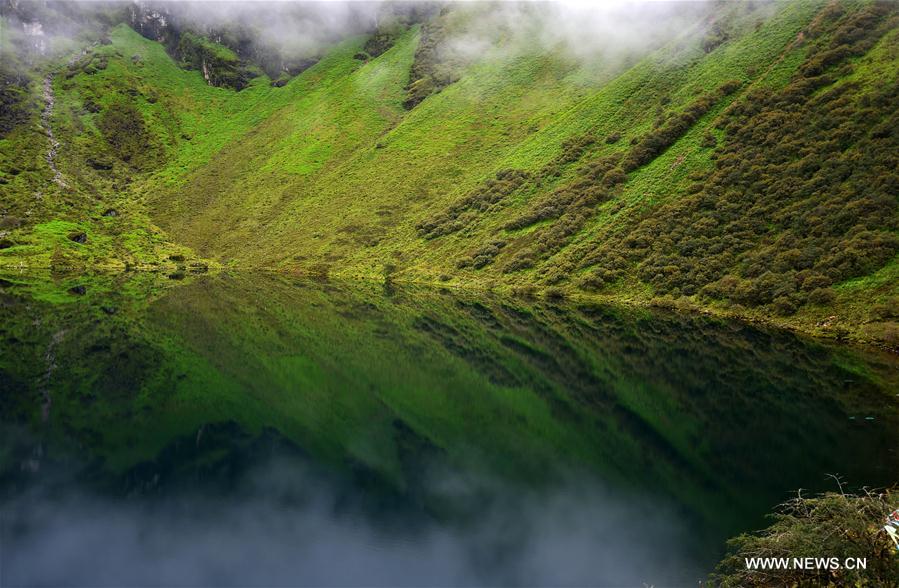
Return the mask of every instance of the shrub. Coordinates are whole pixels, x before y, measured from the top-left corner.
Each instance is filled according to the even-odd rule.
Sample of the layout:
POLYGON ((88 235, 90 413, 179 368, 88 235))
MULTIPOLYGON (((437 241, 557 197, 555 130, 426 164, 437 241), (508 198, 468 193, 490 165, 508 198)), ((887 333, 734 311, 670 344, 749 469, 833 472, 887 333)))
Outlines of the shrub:
POLYGON ((522 270, 531 268, 535 265, 537 257, 537 252, 533 249, 527 248, 519 251, 506 265, 503 269, 504 273, 511 273, 522 270))
POLYGON ((883 326, 880 339, 893 350, 899 350, 899 324, 894 323, 890 323, 883 326))
POLYGON ((421 35, 410 70, 409 83, 406 88, 407 96, 402 105, 408 110, 413 108, 430 95, 438 92, 458 80, 460 68, 464 61, 464 57, 457 55, 446 46, 445 42, 450 33, 446 29, 442 20, 438 18, 425 23, 421 28, 421 35))
POLYGON ((874 318, 878 320, 883 320, 899 318, 899 296, 895 296, 885 301, 874 304, 871 309, 871 313, 874 318))
POLYGON ((445 211, 433 217, 420 221, 416 227, 420 236, 428 239, 432 239, 452 233, 462 229, 478 217, 477 213, 485 212, 501 202, 504 198, 514 192, 527 182, 530 178, 529 174, 520 170, 510 169, 498 171, 494 178, 488 181, 445 211))
POLYGON ((521 286, 517 286, 512 289, 512 294, 518 297, 530 299, 535 297, 537 291, 535 286, 531 285, 525 285, 521 286))
POLYGON ((118 101, 106 108, 99 117, 97 125, 111 149, 122 161, 126 162, 139 169, 147 170, 157 163, 161 154, 161 150, 155 138, 147 127, 141 114, 130 102, 118 101))
POLYGON ((899 562, 894 545, 882 529, 890 512, 899 507, 897 492, 869 493, 858 495, 828 493, 812 498, 797 497, 779 506, 772 516, 774 522, 767 528, 754 534, 744 534, 728 541, 728 554, 717 566, 710 578, 710 585, 725 587, 798 586, 890 586, 899 584, 899 562), (821 556, 847 558, 867 558, 867 569, 860 570, 823 568, 810 570, 795 569, 777 570, 747 569, 746 559, 752 557, 792 558, 821 556))
POLYGON ((653 160, 688 131, 691 126, 711 109, 719 100, 739 87, 740 82, 727 82, 720 87, 715 92, 701 96, 692 103, 681 113, 668 116, 656 129, 640 138, 623 159, 622 164, 624 171, 629 172, 653 160))
POLYGON ((475 269, 480 269, 491 263, 494 259, 507 244, 505 240, 495 240, 469 254, 469 256, 459 261, 456 267, 461 268, 471 267, 475 269))
POLYGON ((565 291, 560 288, 556 287, 550 287, 545 290, 545 294, 546 298, 550 300, 557 301, 565 299, 566 295, 565 291))
POLYGON ((378 31, 367 40, 363 47, 363 52, 372 58, 376 58, 391 48, 395 41, 394 35, 386 31, 378 31))
POLYGON ((794 315, 797 310, 797 306, 793 300, 788 296, 781 296, 774 300, 773 306, 776 313, 783 316, 794 315))
POLYGON ((627 178, 624 170, 618 167, 607 172, 603 178, 602 184, 607 187, 611 187, 625 182, 627 178))
POLYGON ((836 294, 834 290, 830 288, 817 288, 809 293, 808 298, 808 303, 825 306, 833 304, 836 299, 836 294))

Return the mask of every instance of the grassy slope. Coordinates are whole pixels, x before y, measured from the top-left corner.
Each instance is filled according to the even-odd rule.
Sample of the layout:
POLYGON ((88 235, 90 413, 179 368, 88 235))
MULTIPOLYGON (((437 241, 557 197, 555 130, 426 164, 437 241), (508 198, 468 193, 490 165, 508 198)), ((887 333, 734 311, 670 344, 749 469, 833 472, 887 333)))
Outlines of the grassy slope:
MULTIPOLYGON (((457 200, 499 169, 510 167, 535 170, 557 155, 564 140, 594 129, 601 137, 615 130, 623 133, 624 139, 610 149, 623 149, 627 140, 652 127, 652 112, 663 95, 669 97, 672 110, 684 105, 701 92, 732 78, 745 77, 747 67, 761 68, 778 57, 815 10, 813 6, 792 5, 766 26, 706 56, 695 39, 666 47, 630 68, 609 64, 613 71, 592 72, 599 81, 582 88, 570 80, 581 79, 575 65, 555 56, 523 56, 510 62, 487 62, 470 69, 461 81, 421 104, 380 141, 382 149, 363 144, 358 153, 326 175, 310 194, 304 194, 278 222, 271 248, 265 242, 260 249, 241 253, 247 260, 286 266, 297 265, 284 253, 290 249, 315 258, 343 257, 337 272, 378 274, 385 262, 408 266, 414 275, 435 277, 444 272, 456 273, 454 263, 462 253, 520 211, 516 205, 487 217, 467 234, 431 242, 422 241, 413 229, 419 220, 457 200), (368 240, 340 233, 361 225, 363 235, 372 234, 377 239, 368 240), (371 212, 386 211, 374 220, 371 212), (299 223, 297 217, 313 221, 299 223)), ((702 129, 695 129, 678 147, 640 172, 628 185, 625 201, 640 200, 648 187, 655 187, 653 198, 667 197, 693 166, 707 160, 707 153, 680 166, 674 179, 667 172, 673 159, 689 149, 702 129)), ((484 280, 475 272, 454 276, 459 283, 484 280)), ((755 19, 744 17, 743 27, 750 28, 755 19)))
MULTIPOLYGON (((98 140, 92 114, 83 112, 81 99, 65 91, 80 88, 86 74, 70 79, 67 73, 87 69, 96 72, 94 57, 109 53, 110 49, 101 47, 93 52, 99 32, 75 27, 79 32, 73 37, 49 37, 44 54, 20 55, 19 48, 31 42, 4 17, 0 19, 0 49, 4 63, 23 79, 28 96, 25 102, 26 121, 0 139, 0 234, 5 242, 0 252, 0 267, 39 267, 120 269, 124 267, 171 268, 173 264, 164 262, 171 255, 191 256, 188 248, 174 244, 150 221, 141 203, 126 195, 122 183, 133 170, 100 175, 84 165, 86 157, 104 156, 108 148, 98 140), (60 145, 54 161, 62 173, 61 182, 54 182, 48 158, 49 143, 42 113, 46 106, 43 91, 47 78, 56 102, 47 119, 60 145), (86 242, 72 241, 70 236, 85 235, 86 242), (114 208, 119 218, 102 215, 114 208), (85 116, 76 116, 72 109, 80 109, 85 116)), ((100 91, 90 96, 105 106, 112 97, 100 91)), ((124 73, 115 60, 110 60, 110 73, 124 73)), ((131 80, 123 77, 118 86, 123 87, 131 80)))
MULTIPOLYGON (((365 63, 352 59, 366 39, 349 39, 283 88, 273 88, 263 76, 239 93, 205 85, 199 72, 180 69, 160 47, 123 26, 112 31, 112 45, 94 49, 110 58, 105 70, 56 82, 60 105, 56 119, 64 146, 77 146, 64 154, 63 171, 71 177, 85 175, 83 185, 100 186, 102 204, 93 205, 98 231, 109 232, 97 214, 113 198, 119 207, 133 209, 137 225, 150 225, 148 217, 198 254, 242 267, 264 267, 379 279, 388 270, 403 280, 442 281, 465 287, 520 287, 539 282, 548 268, 571 266, 630 219, 683 193, 694 174, 712 169, 711 150, 700 143, 723 108, 757 87, 783 88, 803 59, 806 48, 796 37, 823 7, 820 2, 802 0, 761 8, 732 5, 722 17, 728 24, 730 40, 706 54, 692 30, 666 47, 626 61, 583 65, 553 53, 507 55, 469 65, 461 79, 406 113, 401 104, 419 34, 418 27, 409 28, 386 53, 365 63), (458 201, 503 168, 537 171, 560 153, 564 141, 591 132, 600 138, 617 131, 623 138, 612 146, 599 141, 582 159, 627 151, 629 140, 651 130, 659 109, 676 112, 729 79, 745 82, 738 92, 717 104, 659 157, 633 172, 611 202, 605 202, 566 247, 532 270, 504 275, 492 267, 458 270, 457 263, 486 241, 506 233, 502 226, 526 210, 539 197, 574 177, 575 165, 565 166, 559 178, 513 195, 459 232, 431 241, 420 238, 415 225, 458 201), (83 104, 87 96, 97 96, 102 106, 121 100, 137 105, 160 155, 152 169, 86 173, 82 162, 103 142, 83 104)), ((863 335, 855 326, 867 319, 854 302, 875 292, 878 299, 889 300, 896 292, 895 263, 875 275, 838 287, 837 307, 853 334, 863 335)), ((655 295, 647 285, 628 278, 604 295, 644 303, 655 295)), ((894 59, 887 54, 854 72, 866 84, 881 78, 894 59)), ((810 329, 821 316, 821 309, 807 308, 784 322, 810 329)), ((21 240, 44 253, 33 260, 47 261, 52 255, 39 231, 21 240)), ((131 234, 130 256, 139 258, 149 238, 134 227, 131 234)), ((115 236, 94 258, 117 254, 124 240, 115 236)), ((526 238, 498 254, 498 263, 511 258, 526 238)), ((0 254, 18 261, 21 250, 0 254)), ((863 336, 881 340, 884 335, 871 331, 863 336)), ((57 237, 54 246, 74 247, 57 237)), ((574 282, 582 270, 572 269, 569 276, 574 282)), ((507 235, 514 239, 536 227, 507 235)), ((46 215, 51 219, 63 215, 56 209, 46 215)), ((163 238, 152 229, 150 240, 163 238)))

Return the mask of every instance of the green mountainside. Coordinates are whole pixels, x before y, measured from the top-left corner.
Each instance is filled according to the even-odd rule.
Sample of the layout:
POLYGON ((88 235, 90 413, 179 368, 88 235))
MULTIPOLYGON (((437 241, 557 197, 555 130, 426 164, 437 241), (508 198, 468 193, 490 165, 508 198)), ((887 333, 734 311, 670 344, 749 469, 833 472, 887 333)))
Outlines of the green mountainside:
POLYGON ((182 31, 179 42, 160 43, 139 35, 111 7, 65 45, 28 64, 21 47, 32 40, 12 18, 14 3, 7 0, 2 24, 3 78, 0 148, 0 268, 163 268, 173 273, 213 266, 268 269, 347 278, 441 283, 452 286, 661 304, 770 320, 812 332, 899 345, 899 67, 899 7, 892 2, 798 0, 762 3, 684 4, 681 34, 619 54, 583 58, 545 45, 521 43, 514 32, 497 26, 479 50, 463 50, 455 40, 495 19, 496 4, 454 5, 381 24, 375 31, 338 40, 309 62, 271 80, 274 72, 209 38, 182 31))

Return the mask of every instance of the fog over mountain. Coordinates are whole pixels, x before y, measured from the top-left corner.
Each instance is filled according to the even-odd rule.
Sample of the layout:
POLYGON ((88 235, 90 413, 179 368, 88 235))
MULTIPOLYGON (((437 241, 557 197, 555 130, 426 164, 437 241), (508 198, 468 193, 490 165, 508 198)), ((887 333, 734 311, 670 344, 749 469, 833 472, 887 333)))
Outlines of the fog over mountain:
POLYGON ((43 42, 61 37, 75 37, 86 32, 86 22, 94 20, 106 25, 125 20, 144 35, 161 41, 185 28, 227 43, 250 45, 292 56, 308 56, 339 39, 405 23, 420 22, 441 11, 462 11, 476 14, 469 26, 449 40, 450 49, 476 56, 500 43, 521 50, 543 50, 563 48, 573 56, 597 59, 630 54, 686 34, 702 34, 707 19, 723 7, 699 0, 660 2, 619 1, 597 2, 398 2, 370 0, 317 2, 256 0, 150 0, 52 0, 48 2, 34 2, 27 0, 4 0, 3 10, 28 36, 43 37, 43 42))

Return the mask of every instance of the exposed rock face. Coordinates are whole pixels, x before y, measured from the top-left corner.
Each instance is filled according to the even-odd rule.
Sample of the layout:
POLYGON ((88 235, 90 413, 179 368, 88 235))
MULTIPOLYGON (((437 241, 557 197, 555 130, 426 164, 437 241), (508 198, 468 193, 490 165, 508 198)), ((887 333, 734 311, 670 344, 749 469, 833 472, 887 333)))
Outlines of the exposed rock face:
MULTIPOLYGON (((318 61, 311 49, 287 50, 271 39, 257 34, 252 26, 204 24, 192 17, 185 7, 166 1, 135 0, 109 4, 85 13, 85 21, 72 20, 70 13, 53 3, 0 0, 0 7, 16 31, 17 51, 24 65, 31 66, 39 60, 48 57, 54 46, 54 38, 59 35, 69 35, 74 27, 100 37, 95 44, 111 43, 107 33, 111 26, 124 22, 144 37, 163 44, 169 54, 186 68, 199 70, 210 85, 233 88, 239 90, 262 71, 281 85, 318 61)), ((5 105, 0 120, 0 134, 14 126, 13 114, 19 110, 18 103, 27 84, 14 78, 15 68, 0 59, 0 104, 5 105)), ((105 67, 104 63, 98 62, 83 70, 90 74, 105 67)), ((140 56, 133 56, 134 62, 140 64, 140 56)))
POLYGON ((209 85, 242 90, 259 71, 250 64, 255 64, 271 77, 276 78, 285 74, 291 76, 308 67, 304 60, 290 61, 242 29, 224 30, 193 24, 180 15, 172 5, 164 2, 149 2, 137 1, 130 6, 128 24, 144 37, 162 43, 170 54, 187 68, 199 70, 209 85), (229 56, 227 50, 218 50, 215 44, 222 45, 234 52, 229 56))
POLYGON ((133 29, 145 37, 167 45, 179 31, 173 27, 173 18, 169 8, 162 4, 156 5, 136 0, 130 7, 129 24, 133 29))
POLYGON ((247 70, 240 58, 229 58, 222 52, 216 51, 207 36, 212 35, 213 31, 199 30, 192 30, 172 10, 171 6, 161 2, 155 3, 136 1, 130 7, 128 24, 141 35, 164 45, 169 53, 187 68, 199 70, 209 85, 223 87, 231 87, 238 90, 242 89, 253 76, 247 70))
POLYGON ((234 53, 214 43, 207 38, 188 31, 183 31, 180 35, 177 45, 172 52, 182 63, 186 68, 199 70, 208 84, 217 87, 228 87, 238 90, 243 89, 256 74, 234 53))

